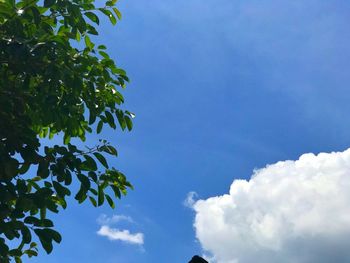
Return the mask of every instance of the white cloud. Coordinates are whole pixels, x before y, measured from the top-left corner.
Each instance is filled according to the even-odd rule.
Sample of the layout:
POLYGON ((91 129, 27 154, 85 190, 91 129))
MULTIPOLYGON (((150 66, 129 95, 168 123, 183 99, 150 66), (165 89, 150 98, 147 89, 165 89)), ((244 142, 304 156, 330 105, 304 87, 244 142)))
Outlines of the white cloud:
POLYGON ((109 217, 105 214, 101 214, 97 219, 97 223, 101 225, 111 225, 124 221, 130 223, 134 223, 133 219, 129 216, 123 215, 114 215, 111 217, 109 217))
POLYGON ((97 232, 98 235, 107 237, 109 240, 113 241, 117 240, 131 244, 142 245, 144 244, 144 234, 142 233, 130 233, 130 231, 126 229, 121 230, 116 228, 112 228, 111 226, 119 223, 124 222, 131 224, 135 224, 134 220, 129 216, 124 215, 120 214, 118 215, 114 215, 110 217, 104 214, 101 214, 97 219, 97 223, 102 226, 101 227, 97 232))
POLYGON ((188 193, 186 199, 184 200, 183 205, 189 208, 193 208, 194 203, 195 205, 196 199, 198 196, 198 194, 196 192, 192 191, 188 193))
POLYGON ((224 263, 250 263, 254 262, 267 263, 285 262, 290 263, 303 263, 350 262, 350 251, 348 247, 350 239, 350 149, 343 152, 314 154, 304 154, 296 161, 283 161, 255 171, 250 180, 235 180, 232 184, 228 194, 197 201, 193 206, 196 213, 194 225, 197 237, 204 250, 212 254, 215 262, 224 263))
POLYGON ((109 226, 103 225, 99 230, 97 233, 98 235, 107 237, 108 239, 112 241, 117 240, 131 244, 142 245, 144 244, 144 237, 143 233, 137 233, 133 234, 128 230, 121 230, 114 228, 110 228, 109 226))

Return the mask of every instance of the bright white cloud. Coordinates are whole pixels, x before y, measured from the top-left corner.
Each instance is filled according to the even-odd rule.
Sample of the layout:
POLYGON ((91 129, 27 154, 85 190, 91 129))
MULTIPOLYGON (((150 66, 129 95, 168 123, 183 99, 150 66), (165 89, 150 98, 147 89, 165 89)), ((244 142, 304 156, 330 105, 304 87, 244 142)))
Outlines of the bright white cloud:
POLYGON ((106 237, 110 240, 113 241, 117 240, 131 244, 142 245, 144 244, 144 234, 142 233, 131 233, 129 230, 125 229, 121 230, 116 228, 112 228, 111 226, 119 223, 124 222, 131 224, 135 224, 134 220, 129 216, 123 215, 122 214, 118 215, 114 215, 110 217, 104 214, 101 214, 97 219, 97 223, 102 226, 101 227, 97 232, 98 235, 106 237))
POLYGON ((184 200, 183 205, 189 208, 193 208, 194 203, 195 205, 196 199, 198 196, 198 194, 196 192, 192 191, 188 193, 186 199, 184 200))
POLYGON ((350 251, 348 247, 350 239, 350 149, 343 152, 314 154, 304 154, 296 161, 282 161, 255 171, 250 180, 235 180, 232 184, 228 194, 197 201, 193 206, 196 213, 194 225, 197 237, 205 251, 210 252, 215 258, 214 262, 225 263, 251 263, 255 262, 266 263, 313 263, 350 262, 350 251))
POLYGON ((134 223, 133 219, 129 216, 123 215, 114 215, 111 217, 109 217, 105 214, 101 214, 97 219, 97 223, 101 225, 111 225, 124 221, 130 223, 134 223))
POLYGON ((104 225, 98 230, 97 235, 108 237, 107 238, 112 241, 117 240, 131 244, 142 245, 144 244, 144 235, 141 233, 137 233, 133 234, 128 230, 120 230, 115 228, 111 228, 108 226, 104 225))

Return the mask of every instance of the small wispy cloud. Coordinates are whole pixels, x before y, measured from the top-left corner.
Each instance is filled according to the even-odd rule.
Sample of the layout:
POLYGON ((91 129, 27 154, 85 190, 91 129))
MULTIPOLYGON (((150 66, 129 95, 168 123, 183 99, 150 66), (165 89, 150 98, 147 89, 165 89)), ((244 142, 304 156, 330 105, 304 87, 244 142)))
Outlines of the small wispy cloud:
POLYGON ((101 214, 97 219, 97 223, 102 226, 97 232, 98 235, 106 237, 112 241, 119 241, 124 242, 130 244, 143 246, 144 242, 144 234, 140 232, 135 233, 131 233, 129 229, 118 229, 111 226, 121 223, 135 224, 135 221, 129 216, 121 214, 117 214, 110 217, 105 214, 101 214))
POLYGON ((123 221, 126 222, 130 223, 134 223, 134 221, 130 216, 122 215, 114 215, 111 217, 109 217, 105 214, 101 214, 97 219, 97 223, 101 225, 111 225, 116 224, 123 221))
POLYGON ((98 235, 107 237, 109 240, 114 241, 118 240, 130 244, 139 245, 143 245, 144 243, 144 234, 142 233, 132 233, 131 234, 129 230, 120 230, 115 228, 111 228, 107 225, 103 225, 97 232, 98 235))
POLYGON ((188 193, 186 198, 183 202, 183 204, 184 206, 192 209, 194 204, 195 204, 196 200, 196 199, 198 196, 198 194, 196 192, 192 191, 188 193))

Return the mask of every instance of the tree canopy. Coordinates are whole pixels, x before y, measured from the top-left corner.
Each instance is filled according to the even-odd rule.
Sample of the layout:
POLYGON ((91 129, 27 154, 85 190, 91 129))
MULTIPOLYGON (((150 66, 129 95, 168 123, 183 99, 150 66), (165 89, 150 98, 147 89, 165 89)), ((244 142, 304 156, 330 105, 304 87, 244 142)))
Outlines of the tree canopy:
POLYGON ((126 74, 109 56, 104 45, 94 44, 94 36, 98 35, 97 27, 102 17, 106 17, 114 26, 122 16, 116 6, 116 0, 107 1, 81 0, 0 0, 0 241, 0 262, 21 261, 22 256, 37 256, 38 252, 37 239, 48 254, 53 250, 53 241, 60 244, 61 236, 54 228, 54 224, 49 218, 51 213, 56 213, 67 207, 67 197, 71 195, 72 184, 79 184, 79 190, 73 194, 79 204, 89 199, 93 206, 101 206, 106 200, 110 206, 114 208, 114 198, 120 198, 131 186, 124 175, 109 164, 104 155, 117 156, 117 151, 107 140, 100 140, 95 146, 79 149, 70 139, 75 138, 85 141, 87 133, 100 133, 104 126, 131 130, 133 114, 120 107, 125 101, 120 91, 128 81, 126 74), (63 137, 62 145, 44 146, 41 138, 53 138, 54 136, 63 137))

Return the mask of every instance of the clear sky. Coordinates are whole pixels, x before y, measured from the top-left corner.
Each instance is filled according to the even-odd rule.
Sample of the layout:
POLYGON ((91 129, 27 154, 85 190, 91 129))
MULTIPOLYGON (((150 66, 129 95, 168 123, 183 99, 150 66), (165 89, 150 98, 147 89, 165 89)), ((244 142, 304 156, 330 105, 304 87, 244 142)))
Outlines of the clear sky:
MULTIPOLYGON (((48 258, 43 251, 39 257, 28 262, 143 263, 186 263, 195 254, 203 254, 203 245, 215 254, 217 250, 202 237, 197 240, 199 222, 194 229, 195 216, 203 211, 198 205, 195 211, 183 205, 187 195, 191 191, 198 193, 194 198, 206 200, 211 197, 227 194, 234 179, 249 179, 255 169, 283 160, 296 160, 304 153, 343 151, 350 146, 350 26, 350 1, 294 0, 205 0, 159 0, 147 1, 121 0, 118 4, 124 17, 115 29, 105 23, 101 26, 98 41, 107 45, 108 50, 119 66, 127 71, 131 81, 124 93, 128 110, 136 113, 134 129, 130 134, 110 130, 97 137, 91 137, 89 143, 101 137, 109 139, 119 149, 119 156, 114 165, 124 172, 135 187, 113 210, 106 206, 96 209, 87 204, 80 206, 71 201, 68 208, 56 217, 56 226, 63 235, 63 241, 48 258), (130 241, 110 240, 101 234, 114 232, 117 238, 130 241)), ((217 260, 227 263, 229 255, 218 253, 217 260)), ((253 259, 243 259, 244 263, 253 259)))

